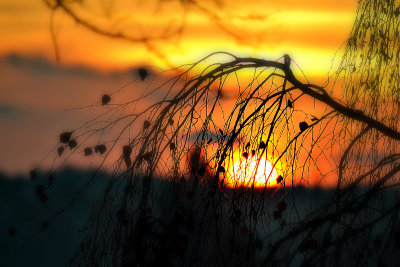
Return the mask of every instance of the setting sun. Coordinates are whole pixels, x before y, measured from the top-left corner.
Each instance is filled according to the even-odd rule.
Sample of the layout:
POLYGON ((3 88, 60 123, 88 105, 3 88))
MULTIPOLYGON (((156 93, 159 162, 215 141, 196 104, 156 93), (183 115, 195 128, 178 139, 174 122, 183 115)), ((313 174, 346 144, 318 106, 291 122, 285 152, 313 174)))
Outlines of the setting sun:
POLYGON ((246 152, 242 155, 235 155, 232 160, 233 164, 230 164, 227 178, 225 179, 225 183, 230 187, 253 187, 257 188, 266 187, 273 187, 278 186, 277 178, 281 175, 276 168, 272 162, 263 155, 263 156, 255 154, 256 155, 248 155, 246 152))

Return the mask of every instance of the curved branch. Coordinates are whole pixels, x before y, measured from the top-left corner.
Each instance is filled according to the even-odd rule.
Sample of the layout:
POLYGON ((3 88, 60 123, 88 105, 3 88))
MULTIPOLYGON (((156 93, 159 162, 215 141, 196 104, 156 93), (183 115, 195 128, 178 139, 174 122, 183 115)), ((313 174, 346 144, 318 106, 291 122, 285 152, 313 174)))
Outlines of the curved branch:
POLYGON ((310 96, 319 101, 324 103, 332 108, 336 111, 349 118, 366 124, 370 127, 395 140, 400 141, 400 132, 369 116, 365 115, 363 111, 350 108, 342 104, 335 100, 324 92, 320 93, 316 91, 312 90, 312 88, 320 88, 314 85, 304 84, 297 79, 294 74, 290 67, 290 64, 286 64, 275 61, 251 58, 239 58, 234 61, 234 64, 240 64, 242 63, 247 64, 251 67, 272 67, 280 70, 284 72, 287 80, 305 94, 310 96))

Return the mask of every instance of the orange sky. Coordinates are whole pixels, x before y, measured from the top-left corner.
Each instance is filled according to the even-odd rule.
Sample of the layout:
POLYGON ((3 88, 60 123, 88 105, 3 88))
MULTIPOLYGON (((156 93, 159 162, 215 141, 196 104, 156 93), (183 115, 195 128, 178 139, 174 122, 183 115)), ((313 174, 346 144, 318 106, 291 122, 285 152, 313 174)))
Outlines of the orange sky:
MULTIPOLYGON (((57 142, 57 136, 61 129, 67 129, 93 116, 90 112, 66 113, 63 109, 91 104, 103 93, 116 90, 129 80, 130 76, 107 74, 143 64, 164 68, 168 68, 164 60, 147 49, 143 44, 107 38, 98 35, 76 23, 62 12, 55 13, 54 22, 57 33, 61 61, 56 63, 50 32, 50 11, 42 1, 22 0, 2 0, 0 6, 0 69, 0 124, 4 128, 0 132, 0 171, 15 172, 25 172, 40 160, 57 142), (15 53, 18 57, 8 57, 15 53)), ((356 0, 333 0, 319 1, 315 0, 245 1, 200 1, 201 6, 183 8, 179 1, 107 0, 85 0, 78 12, 99 25, 122 30, 133 36, 159 34, 166 30, 166 25, 171 25, 172 29, 184 21, 184 31, 168 40, 160 40, 151 44, 171 63, 176 66, 196 61, 214 51, 227 51, 237 55, 277 59, 287 52, 313 82, 325 78, 335 53, 349 35, 355 15, 356 0), (204 13, 205 7, 212 13, 204 13), (217 27, 216 16, 220 19, 217 27)))
MULTIPOLYGON (((284 53, 289 52, 294 60, 309 74, 325 74, 329 67, 334 53, 348 36, 355 15, 356 1, 340 0, 319 1, 315 0, 294 1, 290 0, 270 1, 232 1, 217 1, 222 7, 216 6, 213 1, 199 1, 203 5, 199 7, 189 6, 186 11, 178 1, 130 1, 90 0, 84 2, 78 12, 97 24, 110 28, 124 31, 135 36, 158 34, 166 30, 166 25, 171 25, 172 29, 182 22, 182 15, 186 13, 183 33, 169 40, 155 42, 154 46, 174 65, 184 64, 199 59, 211 52, 222 50, 242 55, 273 58, 279 57, 284 53), (217 27, 213 19, 213 15, 221 17, 222 27, 217 27), (203 12, 202 7, 212 10, 212 15, 203 12)), ((61 55, 61 64, 82 64, 101 69, 123 68, 140 63, 165 66, 159 59, 142 45, 98 36, 73 21, 59 10, 54 17, 54 26, 57 30, 58 41, 61 55)), ((21 0, 5 0, 0 3, 0 56, 11 52, 38 55, 54 59, 54 53, 50 33, 50 13, 43 1, 21 0)))

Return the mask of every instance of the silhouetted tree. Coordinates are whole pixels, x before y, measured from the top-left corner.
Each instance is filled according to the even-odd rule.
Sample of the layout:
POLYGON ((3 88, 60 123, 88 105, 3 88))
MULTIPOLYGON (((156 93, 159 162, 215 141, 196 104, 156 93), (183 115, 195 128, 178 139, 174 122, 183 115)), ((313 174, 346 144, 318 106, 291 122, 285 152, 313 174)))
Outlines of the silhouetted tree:
MULTIPOLYGON (((170 77, 167 72, 140 76, 135 82, 136 86, 146 83, 146 89, 142 97, 119 104, 113 103, 113 99, 120 91, 99 98, 99 105, 106 110, 102 116, 73 131, 60 134, 61 147, 69 146, 72 154, 85 144, 84 155, 91 157, 100 156, 109 159, 114 152, 121 156, 112 164, 114 178, 87 224, 85 238, 78 253, 70 263, 74 265, 170 266, 177 265, 235 265, 239 266, 308 264, 313 265, 370 265, 381 264, 394 265, 399 246, 399 174, 400 170, 398 144, 400 140, 399 123, 399 1, 362 1, 358 5, 357 16, 332 88, 343 88, 343 100, 334 98, 328 87, 309 83, 305 77, 299 78, 288 54, 275 61, 253 58, 240 58, 228 53, 215 53, 194 64, 182 67, 179 75, 170 77), (258 188, 250 183, 246 189, 236 184, 233 188, 227 186, 231 165, 236 153, 247 159, 249 155, 268 156, 275 166, 281 165, 278 188, 272 190, 268 187, 258 188), (322 159, 332 163, 330 171, 337 172, 337 183, 334 191, 324 203, 301 203, 303 197, 294 186, 300 181, 307 182, 312 172, 320 171, 321 181, 329 175, 318 168, 322 159), (163 98, 144 108, 140 106, 142 100, 160 93, 164 94, 163 98), (304 106, 311 100, 317 103, 313 108, 304 106), (160 84, 154 81, 163 78, 167 81, 160 84), (234 101, 225 95, 234 93, 234 101), (110 136, 107 140, 103 137, 106 133, 110 136), (92 146, 98 155, 92 154, 92 146)), ((68 2, 58 0, 52 8, 61 8, 68 12, 68 2)), ((56 157, 65 156, 66 151, 59 149, 56 157)))

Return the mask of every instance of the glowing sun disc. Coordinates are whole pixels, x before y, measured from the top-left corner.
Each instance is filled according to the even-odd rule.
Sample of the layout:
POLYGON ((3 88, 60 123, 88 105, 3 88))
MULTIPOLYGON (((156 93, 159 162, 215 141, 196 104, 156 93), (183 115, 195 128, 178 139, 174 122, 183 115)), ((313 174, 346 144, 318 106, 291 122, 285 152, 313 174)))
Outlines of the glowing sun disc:
POLYGON ((229 169, 228 176, 225 180, 226 185, 230 187, 254 187, 258 188, 263 187, 271 187, 278 186, 277 179, 279 175, 277 171, 272 162, 268 160, 265 156, 253 155, 255 156, 249 156, 246 160, 246 158, 242 156, 235 158, 229 169))

